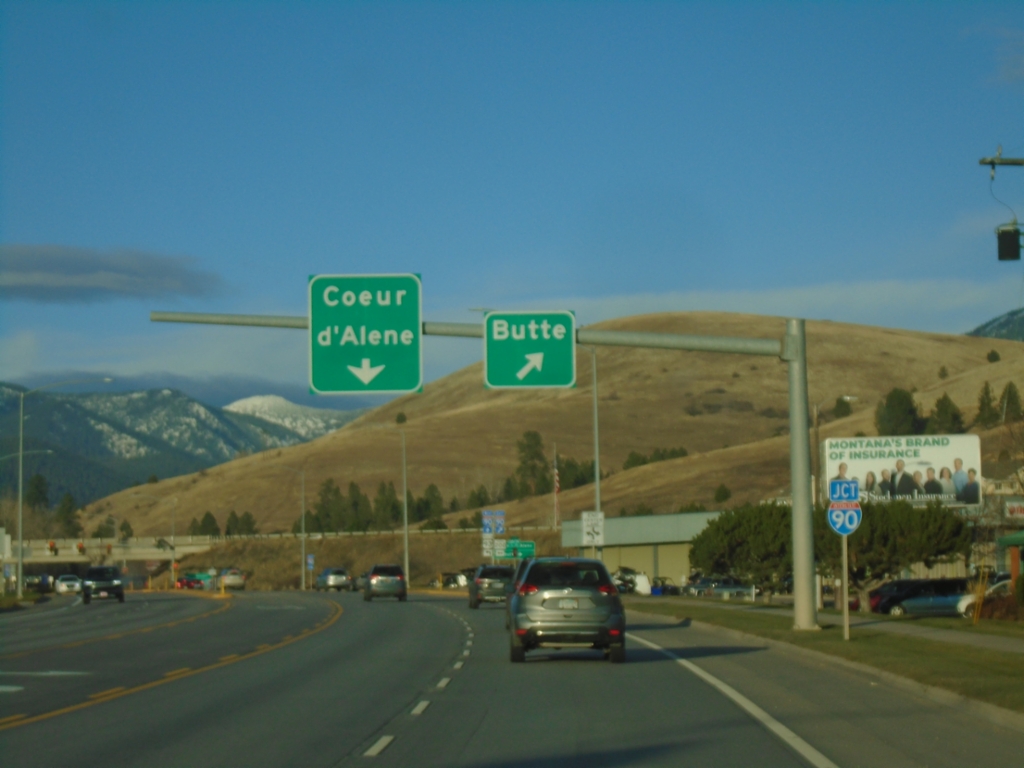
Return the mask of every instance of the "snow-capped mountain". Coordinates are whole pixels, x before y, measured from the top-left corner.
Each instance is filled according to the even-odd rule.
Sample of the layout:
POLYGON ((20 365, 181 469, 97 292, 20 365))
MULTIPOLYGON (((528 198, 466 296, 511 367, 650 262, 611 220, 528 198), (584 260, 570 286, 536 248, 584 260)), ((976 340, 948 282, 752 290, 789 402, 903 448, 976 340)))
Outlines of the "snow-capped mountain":
POLYGON ((967 335, 979 337, 999 338, 1024 341, 1024 309, 1015 309, 990 320, 971 331, 967 335))
MULTIPOLYGON (((303 408, 274 395, 246 399, 226 408, 210 407, 172 388, 121 393, 59 394, 36 392, 25 400, 25 450, 37 452, 26 456, 25 477, 38 472, 49 480, 51 502, 56 502, 64 492, 70 492, 81 504, 145 480, 153 475, 163 478, 197 471, 245 454, 297 444, 335 430, 362 413, 303 408)), ((0 455, 17 452, 19 386, 0 384, 0 455)), ((8 488, 16 484, 17 461, 0 462, 0 484, 8 488)))
POLYGON ((281 426, 307 439, 313 439, 342 426, 358 416, 363 411, 338 411, 326 409, 318 409, 297 405, 277 395, 262 395, 242 399, 225 406, 223 410, 233 413, 250 415, 281 426))

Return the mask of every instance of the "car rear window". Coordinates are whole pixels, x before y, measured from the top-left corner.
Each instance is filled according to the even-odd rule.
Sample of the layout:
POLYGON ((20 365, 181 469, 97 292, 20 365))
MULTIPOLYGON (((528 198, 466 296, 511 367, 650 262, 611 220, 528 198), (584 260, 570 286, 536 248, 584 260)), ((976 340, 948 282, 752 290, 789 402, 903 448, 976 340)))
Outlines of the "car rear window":
POLYGON ((402 576, 402 570, 400 566, 394 565, 373 566, 372 574, 385 576, 402 576))
POLYGON ((103 580, 104 579, 114 579, 118 578, 118 569, 113 567, 93 567, 88 570, 86 578, 91 579, 103 580))
POLYGON ((347 575, 347 571, 344 569, 335 569, 331 571, 332 575, 340 576, 344 576, 347 575))
POLYGON ((489 579, 510 579, 514 573, 511 567, 488 567, 481 569, 479 576, 480 578, 489 579))
POLYGON ((541 563, 535 563, 529 570, 526 576, 525 583, 539 587, 560 587, 597 586, 610 584, 610 578, 603 566, 597 563, 583 563, 571 562, 541 563))

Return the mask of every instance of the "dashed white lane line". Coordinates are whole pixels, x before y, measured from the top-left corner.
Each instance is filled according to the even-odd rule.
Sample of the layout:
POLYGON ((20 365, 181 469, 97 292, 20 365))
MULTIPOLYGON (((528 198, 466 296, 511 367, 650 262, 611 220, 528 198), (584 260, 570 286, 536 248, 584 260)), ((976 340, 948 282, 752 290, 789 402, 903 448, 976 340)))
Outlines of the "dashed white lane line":
POLYGON ((427 708, 430 704, 430 700, 422 700, 411 710, 411 715, 417 716, 423 713, 427 708))
POLYGON ((453 668, 454 669, 458 670, 462 668, 464 664, 464 662, 460 660, 454 663, 453 668))
POLYGON ((815 768, 838 768, 838 766, 785 726, 779 722, 753 702, 730 686, 691 662, 652 642, 628 633, 629 638, 665 655, 716 689, 731 700, 768 730, 780 739, 815 768))
POLYGON ((468 657, 470 654, 470 650, 466 649, 467 650, 464 650, 462 655, 468 657))
POLYGON ((385 750, 394 739, 394 735, 384 735, 377 740, 370 748, 363 753, 363 757, 375 757, 385 750))
POLYGON ((468 647, 473 645, 473 641, 471 640, 467 640, 465 644, 468 647))
POLYGON ((438 689, 442 689, 446 688, 449 683, 451 682, 451 678, 447 677, 444 677, 437 683, 436 688, 438 689))
POLYGON ((8 685, 0 685, 0 693, 16 693, 21 691, 24 689, 22 686, 8 685))

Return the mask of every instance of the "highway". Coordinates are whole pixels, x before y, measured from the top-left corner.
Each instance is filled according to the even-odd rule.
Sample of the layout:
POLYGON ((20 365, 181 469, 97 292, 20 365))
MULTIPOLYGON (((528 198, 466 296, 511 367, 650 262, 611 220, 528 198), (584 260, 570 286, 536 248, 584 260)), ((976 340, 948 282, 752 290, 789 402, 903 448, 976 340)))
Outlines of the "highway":
POLYGON ((383 600, 365 603, 359 594, 241 593, 227 600, 172 594, 129 594, 126 603, 55 601, 54 607, 0 616, 0 756, 11 766, 471 766, 483 768, 560 766, 907 766, 1018 765, 1024 735, 891 687, 856 672, 722 633, 634 613, 630 617, 629 659, 625 665, 609 665, 598 652, 578 650, 531 654, 525 665, 510 664, 501 606, 469 610, 464 600, 413 594, 407 603, 383 600))

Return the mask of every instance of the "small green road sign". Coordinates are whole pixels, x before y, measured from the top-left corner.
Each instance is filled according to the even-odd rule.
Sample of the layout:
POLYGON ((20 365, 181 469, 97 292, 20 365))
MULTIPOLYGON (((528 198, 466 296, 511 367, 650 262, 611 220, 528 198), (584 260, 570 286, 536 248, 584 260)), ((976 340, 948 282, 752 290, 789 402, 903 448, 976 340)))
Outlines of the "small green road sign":
POLYGON ((498 540, 495 540, 495 549, 494 556, 499 559, 518 559, 530 557, 535 557, 536 546, 534 541, 522 541, 517 538, 509 538, 503 542, 503 548, 500 554, 497 546, 498 540))
POLYGON ((490 312, 485 315, 484 376, 485 386, 492 388, 531 388, 574 387, 576 374, 576 348, 575 315, 570 311, 528 312, 490 312))
POLYGON ((322 275, 310 277, 309 284, 310 385, 312 391, 321 394, 344 394, 417 391, 422 385, 422 288, 420 278, 412 273, 391 275, 322 275))

